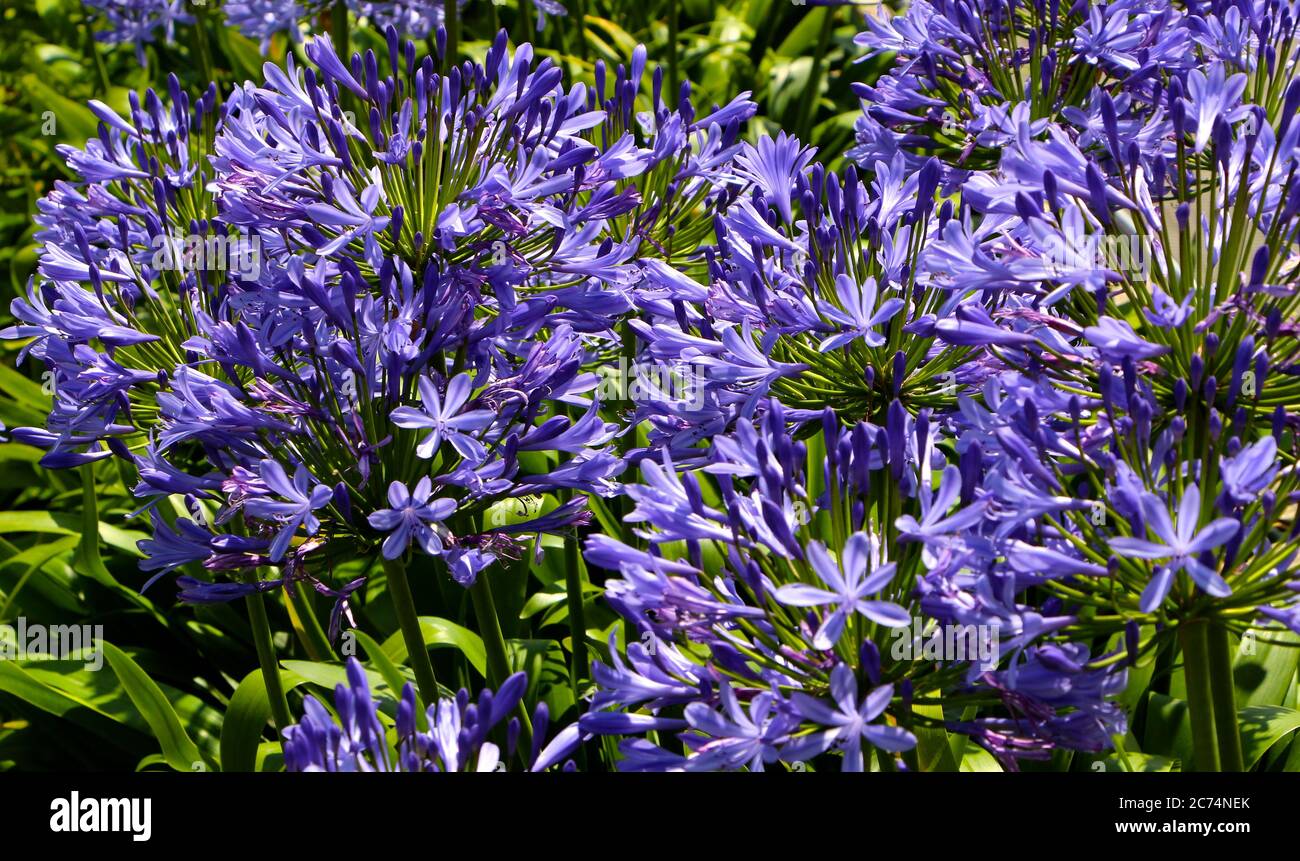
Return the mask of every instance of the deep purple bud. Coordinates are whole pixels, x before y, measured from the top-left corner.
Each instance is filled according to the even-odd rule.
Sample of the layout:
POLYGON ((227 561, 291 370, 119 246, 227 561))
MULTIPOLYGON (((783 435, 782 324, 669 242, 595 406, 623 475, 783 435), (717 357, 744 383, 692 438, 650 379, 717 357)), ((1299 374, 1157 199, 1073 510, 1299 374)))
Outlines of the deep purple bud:
POLYGON ((978 441, 972 441, 960 455, 959 468, 962 480, 961 489, 961 501, 963 505, 967 505, 974 501, 976 491, 980 484, 982 476, 983 456, 982 447, 978 441))
POLYGON ((1094 213, 1104 224, 1109 225, 1111 221, 1106 194, 1106 187, 1104 179, 1100 171, 1093 162, 1089 162, 1086 171, 1086 178, 1090 204, 1094 213))
POLYGON ((861 647, 859 656, 862 670, 871 686, 879 686, 881 671, 881 656, 878 648, 872 639, 865 639, 861 647))
POLYGON ((1267 245, 1261 245, 1256 252, 1252 260, 1250 272, 1249 286, 1255 288, 1262 286, 1269 267, 1270 257, 1269 249, 1267 245))
POLYGON ((901 479, 905 456, 905 432, 907 416, 906 410, 898 399, 894 399, 887 410, 886 429, 888 444, 888 458, 891 474, 895 480, 901 479))
POLYGON ((1109 94, 1104 90, 1099 90, 1100 111, 1102 119, 1104 132, 1114 158, 1118 161, 1121 155, 1116 113, 1113 101, 1109 94))
POLYGON ((1252 335, 1245 335, 1234 357, 1231 382, 1229 390, 1228 405, 1234 404, 1241 389, 1243 376, 1250 367, 1254 351, 1254 340, 1252 335))

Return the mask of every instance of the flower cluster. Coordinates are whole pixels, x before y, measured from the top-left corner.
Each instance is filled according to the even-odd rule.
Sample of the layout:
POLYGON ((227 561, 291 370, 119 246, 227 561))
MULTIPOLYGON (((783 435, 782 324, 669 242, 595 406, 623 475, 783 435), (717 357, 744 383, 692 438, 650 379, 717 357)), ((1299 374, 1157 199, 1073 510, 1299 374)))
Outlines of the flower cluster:
POLYGON ((195 18, 186 11, 186 0, 83 0, 90 19, 96 24, 94 38, 109 45, 134 44, 138 61, 143 65, 145 61, 144 44, 153 42, 161 36, 165 44, 174 41, 176 24, 192 24, 195 18))
MULTIPOLYGON (((1296 476, 1296 241, 1300 208, 1296 11, 1287 4, 1210 3, 1190 14, 1170 4, 916 3, 895 19, 871 21, 859 44, 898 56, 892 72, 867 89, 853 157, 869 177, 827 175, 798 142, 783 136, 748 145, 736 161, 750 185, 721 208, 702 268, 655 269, 633 325, 648 361, 692 368, 695 398, 655 391, 638 406, 652 428, 633 518, 652 524, 616 548, 600 536, 588 543, 588 560, 620 571, 607 593, 629 622, 626 660, 599 674, 598 704, 636 710, 587 716, 594 730, 681 729, 684 756, 638 742, 626 744, 628 768, 710 768, 798 759, 827 750, 801 742, 839 725, 802 698, 838 686, 835 703, 851 712, 847 685, 895 684, 895 704, 860 710, 855 728, 879 713, 925 742, 915 706, 922 684, 936 684, 949 707, 966 695, 957 683, 881 663, 870 632, 886 626, 879 600, 933 624, 993 625, 1011 662, 964 673, 960 684, 996 690, 1009 716, 976 708, 974 720, 931 721, 928 728, 967 733, 1008 763, 1056 748, 1100 750, 1125 723, 1110 699, 1124 687, 1119 666, 1181 650, 1191 663, 1227 653, 1229 636, 1300 628, 1296 476), (853 480, 800 483, 802 451, 780 438, 788 430, 853 480), (818 607, 805 617, 779 615, 790 607, 818 607), (744 747, 732 761, 711 752, 744 747)), ((1208 685, 1232 682, 1207 666, 1188 667, 1190 708, 1209 709, 1208 685)), ((862 765, 849 747, 844 767, 862 765)))
POLYGON ((336 719, 314 696, 305 697, 303 720, 285 730, 285 768, 291 772, 425 772, 508 771, 510 761, 519 757, 528 771, 541 772, 559 764, 563 770, 573 770, 573 761, 568 759, 583 738, 575 725, 560 730, 548 744, 543 744, 549 721, 546 703, 540 703, 531 718, 533 740, 528 750, 521 748, 521 719, 509 716, 519 708, 527 681, 523 672, 511 676, 494 692, 484 689, 473 703, 465 689, 428 707, 426 714, 418 715, 416 691, 409 683, 404 687, 393 718, 382 711, 373 696, 366 670, 353 658, 347 664, 347 683, 335 686, 336 719), (503 750, 488 737, 504 720, 506 746, 503 750))
POLYGON ((346 618, 346 590, 326 576, 336 562, 417 551, 442 558, 465 586, 495 560, 521 554, 521 534, 564 530, 585 520, 583 495, 519 524, 488 511, 510 499, 555 491, 613 495, 624 461, 608 445, 623 428, 603 418, 592 365, 605 353, 622 349, 612 324, 626 309, 639 264, 699 238, 672 225, 736 183, 729 165, 738 126, 754 109, 743 97, 701 120, 685 97, 673 111, 663 104, 656 72, 651 114, 633 116, 646 66, 643 50, 608 82, 601 67, 595 88, 563 88, 560 71, 523 46, 510 54, 503 32, 480 65, 465 64, 442 76, 390 27, 384 71, 372 51, 343 62, 325 35, 308 43, 309 68, 267 66, 267 81, 237 88, 218 111, 214 89, 192 107, 173 79, 170 102, 150 92, 128 120, 97 104, 101 137, 65 154, 86 183, 60 185, 42 204, 42 282, 13 307, 19 322, 6 336, 33 338, 26 349, 53 375, 57 405, 46 428, 15 430, 15 438, 45 446, 47 466, 75 466, 117 454, 134 465, 155 536, 142 544, 146 568, 162 574, 194 561, 229 580, 181 577, 182 597, 192 601, 224 600, 299 581, 339 600, 335 619, 346 618), (279 575, 262 581, 248 573, 269 565, 279 575))
MULTIPOLYGON (((338 13, 333 4, 324 0, 224 0, 223 9, 227 21, 244 35, 259 41, 262 51, 266 52, 274 35, 284 31, 294 42, 300 39, 303 24, 327 11, 332 15, 338 13)), ((347 0, 346 7, 362 23, 382 32, 392 27, 402 36, 421 40, 434 36, 444 22, 444 0, 347 0)), ((567 9, 556 0, 528 0, 535 11, 537 32, 544 30, 547 15, 567 16, 567 9)), ((458 0, 458 7, 463 11, 470 0, 458 0)))
MULTIPOLYGON (((896 58, 884 77, 855 91, 864 104, 846 169, 828 170, 814 148, 782 132, 740 140, 755 107, 746 94, 697 117, 688 84, 667 97, 643 50, 571 87, 558 66, 499 34, 479 62, 447 63, 439 3, 350 3, 354 14, 384 25, 386 49, 341 56, 323 34, 229 93, 146 92, 124 117, 97 102, 98 137, 62 153, 81 181, 58 183, 39 205, 40 269, 4 333, 44 366, 55 397, 46 426, 13 428, 11 438, 45 448, 44 466, 78 468, 115 455, 129 471, 153 534, 139 545, 153 579, 178 570, 181 599, 205 604, 301 585, 333 599, 336 637, 377 559, 400 590, 404 560, 419 559, 472 592, 486 643, 485 584, 503 565, 599 519, 583 550, 616 623, 590 670, 590 711, 544 746, 546 713, 526 714, 502 642, 489 657, 495 693, 445 699, 417 662, 423 705, 408 687, 390 718, 354 662, 337 694, 338 722, 315 700, 285 738, 292 770, 491 770, 506 758, 546 770, 600 736, 607 761, 632 771, 837 767, 844 770, 960 768, 965 738, 1011 769, 1073 750, 1100 756, 1129 731, 1121 698, 1134 666, 1181 664, 1200 768, 1239 767, 1230 638, 1300 634, 1300 322, 1300 43, 1294 2, 917 0, 901 15, 869 19, 863 54, 896 58), (601 372, 629 360, 637 368, 629 409, 605 389, 601 372), (429 57, 402 35, 432 36, 429 57)), ((230 20, 261 41, 316 10, 308 2, 228 2, 230 20)), ((566 556, 574 699, 587 672, 577 549, 566 556)), ((426 657, 413 608, 398 606, 409 655, 426 657)))
MULTIPOLYGON (((714 436, 706 467, 679 474, 666 452, 663 464, 643 462, 644 484, 627 486, 644 550, 598 534, 587 541, 587 561, 619 573, 606 584, 606 597, 627 621, 626 661, 612 642, 613 664, 595 666, 598 693, 581 725, 595 734, 680 730, 685 757, 640 740, 623 742, 624 768, 706 770, 810 761, 840 751, 843 770, 864 770, 863 743, 884 754, 883 767, 895 767, 888 754, 904 752, 903 767, 917 768, 917 756, 931 756, 947 730, 968 734, 1013 768, 1018 758, 1047 756, 1054 747, 1100 752, 1125 725, 1124 714, 1107 699, 1124 687, 1125 671, 1117 665, 1090 667, 1087 646, 1053 638, 1076 619, 1061 609, 1049 616, 1023 602, 1036 579, 1019 574, 985 498, 971 498, 978 477, 953 465, 946 468, 935 492, 929 481, 947 446, 925 410, 913 420, 895 399, 884 427, 863 421, 845 429, 829 408, 822 417, 814 450, 788 431, 790 417, 774 399, 757 425, 739 423, 733 435, 714 436), (965 721, 946 717, 969 705, 983 705, 979 716, 965 721), (926 651, 936 636, 959 648, 926 651)), ((1075 575, 1102 574, 1079 563, 1075 575)))

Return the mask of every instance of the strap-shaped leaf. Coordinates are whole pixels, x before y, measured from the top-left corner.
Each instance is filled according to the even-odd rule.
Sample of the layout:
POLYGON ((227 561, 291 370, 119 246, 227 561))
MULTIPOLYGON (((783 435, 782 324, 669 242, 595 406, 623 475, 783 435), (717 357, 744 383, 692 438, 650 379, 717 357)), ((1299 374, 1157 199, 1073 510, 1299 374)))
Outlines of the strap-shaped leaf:
POLYGON ((196 745, 186 732, 176 712, 159 687, 129 656, 106 641, 102 645, 109 663, 128 695, 152 730, 169 765, 179 771, 192 771, 195 763, 204 761, 196 745))

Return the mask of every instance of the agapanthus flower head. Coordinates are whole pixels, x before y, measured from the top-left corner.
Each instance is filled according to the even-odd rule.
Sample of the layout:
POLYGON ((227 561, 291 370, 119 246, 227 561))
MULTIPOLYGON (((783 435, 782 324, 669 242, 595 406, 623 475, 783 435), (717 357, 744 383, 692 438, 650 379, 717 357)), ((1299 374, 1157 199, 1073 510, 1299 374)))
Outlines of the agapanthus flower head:
POLYGON ((526 771, 543 771, 565 763, 583 739, 576 725, 559 730, 547 744, 548 716, 546 704, 539 704, 531 719, 535 734, 531 749, 516 748, 520 736, 518 718, 513 717, 528 682, 524 673, 512 674, 495 691, 483 690, 475 701, 464 688, 453 698, 443 698, 429 705, 422 721, 417 720, 418 699, 413 685, 406 684, 397 703, 395 719, 379 707, 364 667, 354 658, 347 663, 347 683, 335 686, 336 719, 313 695, 305 697, 302 721, 284 730, 284 752, 287 771, 486 772, 511 770, 511 762, 517 760, 526 771), (506 750, 489 739, 489 733, 504 723, 508 725, 506 750))
POLYGON ((1149 40, 1132 40, 1143 13, 1126 4, 1091 8, 1076 35, 1087 42, 1086 60, 1104 70, 1075 103, 1038 126, 1025 115, 994 166, 967 174, 961 193, 972 204, 970 255, 1014 276, 1020 286, 990 317, 995 326, 1015 333, 1019 348, 997 351, 1006 372, 985 392, 984 407, 962 409, 962 438, 993 460, 994 480, 985 484, 992 510, 1006 513, 1002 532, 1022 542, 1012 557, 1042 561, 1083 551, 1086 564, 1049 564, 1048 569, 1106 571, 1106 580, 1087 577, 1079 581, 1117 613, 1107 631, 1142 613, 1170 623, 1140 647, 1153 648, 1188 624, 1241 628, 1254 610, 1281 622, 1292 598, 1294 538, 1276 503, 1295 489, 1279 464, 1294 447, 1291 374, 1297 350, 1280 332, 1296 285, 1296 262, 1288 247, 1300 229, 1294 178, 1300 89, 1276 65, 1294 61, 1293 19, 1276 28, 1230 4, 1215 3, 1193 15, 1165 14, 1159 41, 1186 45, 1186 56, 1155 82, 1149 74, 1149 40))
POLYGON ((963 235, 951 204, 935 209, 940 177, 938 162, 929 161, 910 171, 902 158, 876 164, 874 178, 865 182, 852 167, 839 176, 809 163, 812 151, 783 136, 746 146, 738 157, 739 173, 753 184, 716 218, 717 244, 705 248, 708 282, 700 284, 681 271, 652 271, 653 289, 641 293, 642 318, 631 323, 643 345, 643 364, 659 369, 661 379, 679 374, 691 383, 679 392, 662 386, 643 389, 637 416, 652 423, 651 443, 686 459, 699 440, 755 413, 770 396, 794 410, 819 411, 829 405, 846 423, 861 419, 883 424, 890 405, 898 401, 912 415, 922 409, 952 409, 960 389, 986 374, 985 348, 1033 340, 996 326, 968 297, 971 286, 983 286, 988 297, 1017 284, 1010 276, 973 283, 969 271, 981 264, 957 246, 963 235))
POLYGON ((889 12, 867 18, 867 28, 855 41, 865 52, 863 60, 886 52, 895 54, 895 66, 872 85, 854 85, 864 109, 856 128, 857 144, 848 154, 864 167, 902 155, 916 168, 929 155, 939 156, 950 179, 997 164, 1000 149, 1026 124, 1040 132, 1047 122, 1082 107, 1098 77, 1137 94, 1147 94, 1156 70, 1188 70, 1199 20, 1167 0, 1024 5, 1006 0, 983 0, 973 3, 919 0, 897 15, 889 12))
MULTIPOLYGON (((635 507, 628 519, 648 551, 599 535, 587 541, 587 563, 618 573, 606 583, 606 598, 628 622, 629 641, 611 641, 611 663, 593 665, 598 691, 580 725, 594 733, 679 732, 679 747, 621 746, 630 770, 762 770, 778 762, 837 762, 845 770, 863 770, 869 749, 890 763, 916 746, 911 698, 925 691, 943 691, 948 703, 988 693, 990 686, 1034 711, 1032 724, 994 713, 991 720, 1011 720, 1036 751, 1079 743, 1108 745, 1105 730, 1123 725, 1123 713, 1107 700, 1123 685, 1123 671, 1103 665, 1085 670, 1100 682, 1069 700, 1018 687, 1014 667, 1025 648, 1048 647, 1074 619, 1065 614, 1047 618, 1022 602, 1035 578, 1016 578, 1010 543, 998 538, 998 522, 984 499, 961 502, 963 471, 951 466, 934 489, 934 462, 943 443, 925 411, 913 421, 900 406, 889 428, 860 423, 846 430, 831 412, 793 434, 788 422, 796 418, 773 399, 757 422, 737 425, 734 437, 716 436, 704 464, 681 469, 665 451, 662 462, 642 461, 643 484, 626 486, 635 507), (942 630, 985 632, 989 650, 927 653, 942 630), (1098 716, 1098 730, 1084 733, 1068 715, 1085 706, 1098 716), (825 455, 810 461, 809 445, 825 455), (897 520, 879 520, 892 509, 897 520)), ((1062 577, 1086 575, 1077 555, 1061 552, 1062 577)), ((999 753, 981 722, 954 725, 999 753)), ((1072 671, 1085 672, 1084 654, 1072 671)))
POLYGON ((224 0, 221 7, 227 22, 238 29, 246 37, 257 40, 263 53, 267 53, 273 37, 278 33, 284 32, 290 40, 297 41, 301 39, 300 27, 303 21, 327 5, 323 0, 224 0))
POLYGON ((623 426, 604 417, 595 366, 622 347, 614 327, 647 260, 692 251, 704 234, 673 225, 741 184, 730 168, 740 125, 755 109, 744 97, 701 119, 684 89, 676 109, 666 107, 655 71, 650 114, 633 115, 647 67, 643 48, 609 80, 601 65, 595 87, 565 87, 561 70, 523 45, 511 52, 502 31, 482 62, 447 70, 389 26, 386 52, 339 57, 327 35, 306 43, 307 68, 290 58, 229 94, 214 129, 215 89, 191 105, 173 77, 167 102, 150 91, 126 119, 95 103, 102 129, 83 151, 64 150, 84 185, 60 184, 43 205, 41 279, 13 308, 19 323, 4 334, 32 340, 25 351, 53 368, 58 395, 47 427, 17 434, 48 449, 49 466, 74 466, 117 454, 140 467, 143 509, 168 511, 173 493, 192 499, 190 527, 151 514, 156 536, 143 544, 147 570, 186 570, 182 598, 209 602, 294 583, 335 598, 335 620, 344 618, 356 575, 335 565, 379 553, 391 561, 412 553, 440 557, 455 580, 467 586, 501 559, 517 557, 526 532, 567 531, 584 522, 583 493, 615 495, 625 460, 610 448, 623 426), (547 507, 522 523, 499 522, 491 512, 515 498, 548 493, 547 507), (277 568, 258 579, 247 572, 258 566, 277 568))
POLYGON ((185 0, 84 0, 84 5, 95 12, 91 18, 102 26, 97 27, 94 35, 96 40, 111 44, 133 44, 140 63, 145 64, 144 45, 160 40, 166 44, 174 41, 176 24, 193 24, 194 18, 187 12, 185 0))

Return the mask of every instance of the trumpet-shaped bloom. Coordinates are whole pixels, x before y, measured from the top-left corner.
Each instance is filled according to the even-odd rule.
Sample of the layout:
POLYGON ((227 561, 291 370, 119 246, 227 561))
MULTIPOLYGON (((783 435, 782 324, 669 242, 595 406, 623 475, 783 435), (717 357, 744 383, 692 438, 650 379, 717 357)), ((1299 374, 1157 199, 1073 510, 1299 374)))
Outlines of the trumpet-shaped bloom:
POLYGON ((870 536, 858 532, 849 539, 839 561, 833 560, 822 543, 814 542, 808 547, 808 555, 818 576, 830 589, 806 584, 790 584, 779 587, 774 593, 777 600, 790 606, 834 606, 815 634, 813 645, 819 649, 831 649, 840 638, 849 619, 856 613, 888 627, 902 627, 911 624, 911 616, 904 608, 891 602, 867 599, 888 586, 895 574, 895 563, 882 564, 869 571, 872 554, 870 536))
POLYGON ((1199 527, 1201 498, 1198 486, 1194 482, 1186 488, 1172 520, 1164 502, 1152 494, 1145 495, 1142 506, 1149 527, 1160 541, 1154 541, 1133 537, 1120 537, 1110 540, 1111 549, 1122 556, 1163 562, 1141 597, 1142 612, 1151 612, 1165 599, 1172 584, 1173 574, 1185 569, 1198 586, 1213 596, 1222 597, 1231 594, 1231 589, 1219 574, 1197 558, 1201 554, 1215 549, 1233 537, 1240 529, 1239 521, 1228 517, 1219 518, 1203 527, 1199 527))
POLYGON ((456 510, 456 500, 448 498, 430 498, 433 492, 431 479, 427 476, 419 480, 413 491, 402 483, 394 480, 387 491, 390 508, 376 511, 368 516, 368 523, 376 529, 390 533, 383 542, 382 551, 386 559, 398 559, 413 541, 429 555, 440 555, 445 547, 436 527, 456 510))

